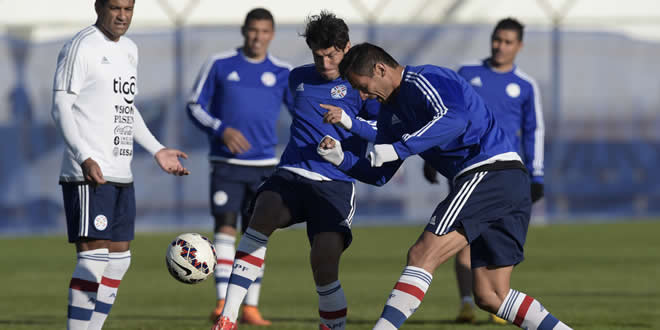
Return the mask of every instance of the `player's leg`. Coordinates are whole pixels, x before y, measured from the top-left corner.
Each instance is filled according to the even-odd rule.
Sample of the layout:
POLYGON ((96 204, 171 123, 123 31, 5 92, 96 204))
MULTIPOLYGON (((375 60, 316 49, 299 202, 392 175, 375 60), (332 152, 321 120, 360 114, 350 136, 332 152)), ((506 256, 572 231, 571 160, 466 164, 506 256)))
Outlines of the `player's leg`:
MULTIPOLYGON (((243 307, 240 322, 245 324, 265 326, 271 325, 270 321, 263 318, 258 308, 260 293, 266 264, 264 263, 259 274, 248 290, 245 298, 243 302, 243 307)), ((247 229, 251 216, 253 205, 251 205, 259 187, 273 171, 273 167, 256 167, 249 168, 250 172, 249 178, 242 201, 241 210, 241 228, 243 234, 247 229)))
POLYGON ((97 300, 96 305, 89 324, 88 330, 101 330, 117 297, 118 289, 123 278, 130 266, 131 262, 130 241, 134 240, 134 228, 136 215, 135 194, 132 183, 130 186, 120 187, 109 186, 117 192, 117 199, 115 205, 114 218, 108 219, 108 226, 107 230, 111 231, 112 237, 109 247, 109 260, 101 279, 98 289, 97 300))
POLYGON ((456 254, 454 266, 461 303, 458 316, 456 318, 456 322, 461 323, 474 323, 476 319, 474 301, 472 291, 472 275, 470 261, 470 247, 467 246, 456 254))
POLYGON ((413 313, 420 305, 431 283, 434 270, 440 265, 457 253, 467 245, 467 239, 461 231, 454 231, 438 237, 434 232, 424 231, 409 251, 407 264, 392 291, 381 315, 374 328, 379 330, 392 329, 398 329, 413 313))
POLYGON ((524 329, 535 330, 559 330, 572 329, 556 318, 535 299, 521 292, 509 288, 511 274, 513 270, 513 266, 505 266, 503 267, 480 267, 473 269, 475 286, 475 296, 476 302, 479 307, 496 315, 524 329))
POLYGON ((292 217, 288 205, 284 200, 294 189, 293 184, 281 176, 273 175, 262 186, 256 197, 255 208, 247 229, 240 240, 234 260, 233 270, 229 280, 227 295, 220 322, 225 319, 234 324, 238 316, 239 308, 243 301, 249 287, 259 275, 264 261, 268 239, 274 230, 290 225, 292 217))
POLYGON ((104 194, 85 184, 64 184, 62 188, 67 223, 68 241, 76 244, 77 260, 69 285, 67 321, 67 330, 86 330, 94 310, 99 284, 103 273, 108 263, 110 238, 107 232, 97 230, 96 227, 103 228, 105 213, 104 194), (94 225, 96 218, 98 225, 94 225))
POLYGON ((306 215, 307 220, 307 233, 311 244, 310 261, 319 300, 319 307, 320 329, 331 329, 342 330, 346 328, 347 301, 339 279, 339 262, 342 254, 352 241, 351 225, 355 209, 355 187, 353 183, 338 181, 315 181, 307 180, 308 193, 305 197, 305 203, 308 207, 306 215))

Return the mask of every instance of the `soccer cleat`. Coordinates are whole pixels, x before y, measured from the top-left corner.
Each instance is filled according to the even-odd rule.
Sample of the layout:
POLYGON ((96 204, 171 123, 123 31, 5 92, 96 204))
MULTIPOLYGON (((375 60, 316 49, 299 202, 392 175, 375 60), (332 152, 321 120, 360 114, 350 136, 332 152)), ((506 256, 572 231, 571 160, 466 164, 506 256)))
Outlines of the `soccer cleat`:
POLYGON ((211 330, 237 330, 237 325, 229 320, 229 318, 223 315, 213 327, 211 330))
POLYGON ((225 300, 223 299, 218 299, 216 305, 216 306, 209 318, 212 323, 216 323, 218 320, 222 312, 225 302, 225 300))
POLYGON ((464 302, 461 306, 459 313, 455 320, 456 323, 475 323, 476 321, 475 309, 473 305, 468 302, 464 302))
POLYGON ((263 319, 263 318, 256 306, 247 305, 243 305, 242 316, 240 320, 240 323, 244 324, 262 326, 268 326, 272 324, 272 322, 268 320, 263 319))
POLYGON ((505 320, 499 317, 494 314, 490 314, 489 319, 490 322, 495 324, 504 325, 508 324, 508 321, 505 320))

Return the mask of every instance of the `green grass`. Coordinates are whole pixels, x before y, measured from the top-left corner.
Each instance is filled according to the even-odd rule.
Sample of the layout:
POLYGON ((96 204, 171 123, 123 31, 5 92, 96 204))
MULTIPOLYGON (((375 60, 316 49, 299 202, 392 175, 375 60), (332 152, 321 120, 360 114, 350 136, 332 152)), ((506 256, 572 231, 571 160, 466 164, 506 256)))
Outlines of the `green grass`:
MULTIPOLYGON (((660 238, 660 221, 609 224, 563 225, 530 228, 526 248, 526 260, 513 272, 512 287, 536 297, 557 317, 577 329, 660 329, 660 238)), ((180 284, 171 278, 164 265, 165 248, 175 234, 139 234, 132 247, 132 265, 120 288, 117 301, 104 329, 209 329, 207 318, 216 299, 212 279, 197 285, 180 284)), ((74 248, 61 237, 36 237, 0 240, 2 267, 0 271, 0 329, 63 329, 66 321, 67 288, 74 265, 74 248)), ((344 255, 341 266, 341 279, 349 304, 348 329, 371 329, 403 267, 407 249, 421 232, 421 226, 410 227, 356 228, 353 244, 344 255)), ((271 239, 267 255, 267 267, 261 298, 262 314, 274 321, 273 329, 317 329, 317 298, 308 263, 309 246, 303 229, 277 231, 271 239)), ((479 314, 480 323, 476 326, 451 324, 459 306, 452 266, 445 264, 436 271, 433 282, 420 309, 405 324, 403 329, 503 329, 486 323, 487 313, 479 314)), ((260 329, 244 326, 240 329, 260 329)))

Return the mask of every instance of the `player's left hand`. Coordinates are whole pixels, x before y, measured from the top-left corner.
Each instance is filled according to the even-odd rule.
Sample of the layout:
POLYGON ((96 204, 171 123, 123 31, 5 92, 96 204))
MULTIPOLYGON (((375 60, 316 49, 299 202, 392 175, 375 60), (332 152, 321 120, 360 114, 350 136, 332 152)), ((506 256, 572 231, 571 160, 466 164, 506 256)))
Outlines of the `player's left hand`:
POLYGON ((344 154, 340 142, 327 134, 320 142, 317 148, 317 153, 325 160, 331 163, 336 166, 339 166, 343 162, 344 158, 344 154))
POLYGON ((544 185, 541 183, 532 183, 531 186, 531 195, 532 203, 533 203, 541 199, 544 195, 544 185))
POLYGON ((437 176, 437 172, 435 168, 433 168, 429 162, 425 161, 424 164, 423 168, 423 172, 424 176, 429 183, 433 184, 437 184, 438 182, 437 176))
POLYGON ((373 150, 368 153, 368 158, 372 167, 381 167, 384 163, 394 161, 400 158, 398 156, 394 148, 391 144, 377 144, 373 146, 373 150))
POLYGON ((321 107, 328 110, 323 117, 323 123, 335 124, 343 128, 348 131, 352 128, 352 121, 351 119, 342 108, 332 105, 324 104, 320 104, 320 108, 321 107))
POLYGON ((159 166, 166 172, 173 175, 180 176, 189 175, 190 171, 184 167, 179 160, 180 157, 186 159, 189 157, 185 153, 179 150, 175 149, 167 148, 163 148, 157 152, 154 156, 159 166))

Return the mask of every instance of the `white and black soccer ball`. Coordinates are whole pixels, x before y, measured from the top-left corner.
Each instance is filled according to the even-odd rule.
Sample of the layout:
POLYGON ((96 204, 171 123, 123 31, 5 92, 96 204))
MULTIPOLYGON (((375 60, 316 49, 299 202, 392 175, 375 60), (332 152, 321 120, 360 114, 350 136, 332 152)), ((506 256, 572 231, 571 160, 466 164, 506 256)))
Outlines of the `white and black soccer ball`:
POLYGON ((214 273, 217 260, 216 253, 212 243, 205 237, 197 233, 185 233, 176 237, 168 246, 165 260, 169 273, 176 279, 181 282, 189 284, 193 284, 201 282, 214 273))

